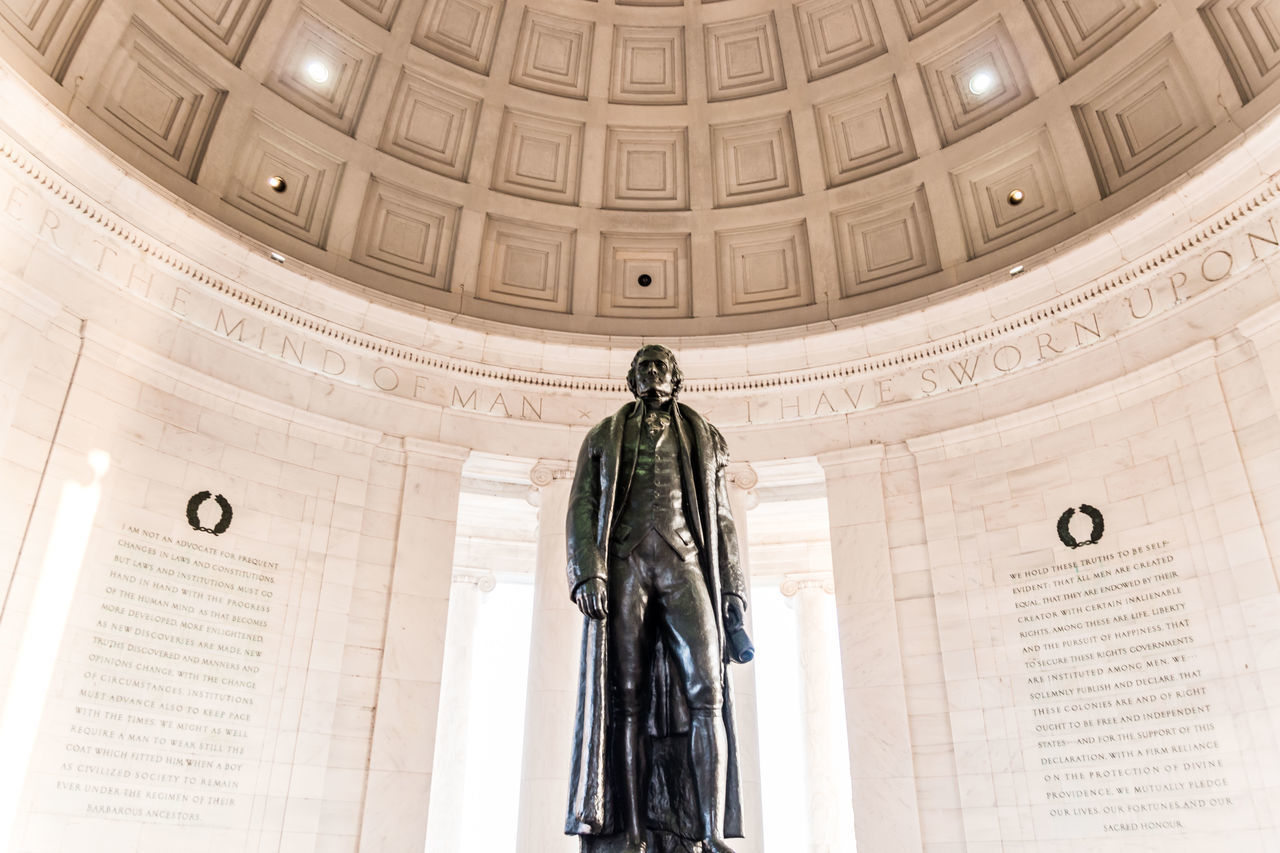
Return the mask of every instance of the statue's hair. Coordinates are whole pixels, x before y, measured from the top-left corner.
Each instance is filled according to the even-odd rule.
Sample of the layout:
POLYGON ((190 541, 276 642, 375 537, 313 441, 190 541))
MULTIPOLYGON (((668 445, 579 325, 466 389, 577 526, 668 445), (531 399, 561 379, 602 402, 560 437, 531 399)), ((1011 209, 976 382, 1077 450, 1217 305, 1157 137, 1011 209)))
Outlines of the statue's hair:
POLYGON ((642 354, 649 352, 655 352, 660 353, 664 360, 670 365, 672 374, 673 398, 678 395, 683 379, 683 374, 672 351, 666 347, 658 344, 650 344, 641 347, 634 356, 627 376, 627 384, 633 395, 638 397, 637 386, 637 371, 642 354))

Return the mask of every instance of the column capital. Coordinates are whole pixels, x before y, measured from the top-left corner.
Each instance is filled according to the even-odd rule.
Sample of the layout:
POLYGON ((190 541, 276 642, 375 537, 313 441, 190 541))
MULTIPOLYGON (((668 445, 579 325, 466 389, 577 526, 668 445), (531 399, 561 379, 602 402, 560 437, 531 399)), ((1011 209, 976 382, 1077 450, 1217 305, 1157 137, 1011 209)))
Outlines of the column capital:
POLYGON ((754 489, 759 480, 758 472, 747 462, 731 462, 725 469, 727 482, 732 486, 748 491, 754 489))
POLYGON ((726 480, 731 489, 730 493, 731 501, 739 492, 746 510, 754 509, 759 504, 759 498, 755 488, 759 480, 758 474, 748 462, 731 462, 725 469, 726 480))
POLYGON ((783 596, 789 598, 798 595, 802 590, 811 589, 817 589, 828 594, 834 594, 834 579, 831 574, 822 572, 811 572, 807 573, 794 573, 785 575, 780 585, 780 590, 783 596))
POLYGON ((452 583, 458 585, 472 584, 482 592, 492 592, 496 586, 496 579, 493 573, 485 570, 469 569, 454 570, 452 577, 452 583))
POLYGON ((816 458, 826 472, 828 477, 840 469, 846 469, 846 473, 880 473, 885 453, 885 446, 879 442, 866 445, 846 448, 818 454, 816 458))
POLYGON ((529 475, 530 480, 535 487, 546 487, 556 480, 571 480, 575 473, 572 465, 568 460, 560 459, 540 459, 533 465, 529 475))
POLYGON ((532 485, 527 496, 528 502, 534 506, 541 506, 542 492, 556 483, 563 483, 567 493, 568 486, 571 482, 575 472, 573 467, 568 460, 558 459, 539 459, 533 466, 529 474, 529 478, 532 485))

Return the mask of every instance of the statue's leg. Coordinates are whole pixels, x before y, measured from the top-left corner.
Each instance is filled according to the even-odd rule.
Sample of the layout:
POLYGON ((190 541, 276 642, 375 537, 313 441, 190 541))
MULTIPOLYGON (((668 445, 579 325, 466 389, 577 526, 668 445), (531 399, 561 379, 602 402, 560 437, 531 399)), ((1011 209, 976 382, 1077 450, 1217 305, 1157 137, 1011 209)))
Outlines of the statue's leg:
POLYGON ((723 692, 720 643, 714 612, 696 554, 681 560, 673 551, 668 571, 658 572, 655 586, 662 598, 665 628, 673 656, 680 670, 691 715, 690 758, 702 825, 703 845, 708 853, 733 853, 724 841, 723 828, 727 782, 727 740, 722 712, 723 692))
POLYGON ((691 762, 694 770, 705 845, 710 853, 732 853, 724 841, 723 833, 726 787, 726 767, 727 741, 722 714, 719 710, 694 709, 691 718, 690 746, 691 762))
POLYGON ((644 753, 642 738, 642 704, 648 677, 646 622, 649 594, 638 556, 633 553, 628 561, 614 561, 610 568, 609 583, 609 656, 614 696, 615 720, 615 738, 612 776, 618 783, 620 816, 627 843, 622 853, 645 853, 643 785, 644 753))

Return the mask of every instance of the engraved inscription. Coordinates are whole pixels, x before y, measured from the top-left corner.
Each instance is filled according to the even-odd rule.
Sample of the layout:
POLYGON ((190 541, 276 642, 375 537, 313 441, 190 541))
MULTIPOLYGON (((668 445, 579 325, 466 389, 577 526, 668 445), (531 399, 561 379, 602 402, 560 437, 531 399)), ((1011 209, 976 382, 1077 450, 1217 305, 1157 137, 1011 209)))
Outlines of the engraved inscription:
POLYGON ((1026 769, 1040 837, 1073 838, 1117 833, 1174 834, 1229 820, 1243 789, 1227 754, 1232 733, 1222 730, 1222 699, 1214 694, 1213 657, 1201 651, 1207 623, 1195 604, 1195 574, 1164 539, 1129 549, 1080 552, 1082 556, 1059 563, 1009 573, 1008 596, 1016 629, 1015 688, 1026 769))
POLYGON ((170 536, 141 526, 122 524, 93 590, 88 618, 88 639, 73 664, 65 727, 52 733, 62 751, 51 778, 62 813, 198 826, 246 826, 251 807, 273 672, 271 651, 278 643, 284 615, 276 594, 280 565, 185 535, 170 536))

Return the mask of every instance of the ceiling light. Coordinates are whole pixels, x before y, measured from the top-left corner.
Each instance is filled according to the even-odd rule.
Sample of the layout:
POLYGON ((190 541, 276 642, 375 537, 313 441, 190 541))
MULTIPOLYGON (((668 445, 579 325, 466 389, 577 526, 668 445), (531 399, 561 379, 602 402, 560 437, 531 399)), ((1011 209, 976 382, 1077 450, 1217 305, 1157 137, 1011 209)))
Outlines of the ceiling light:
POLYGON ((1025 199, 1025 194, 1023 190, 1019 189, 1014 189, 1009 192, 1007 199, 1009 204, 1015 206, 1021 204, 1025 199))
POLYGON ((319 60, 311 60, 305 67, 306 74, 314 83, 321 84, 327 82, 330 76, 330 71, 327 65, 319 60))
POLYGON ((1009 274, 1011 277, 1020 275, 1025 271, 1025 267, 1020 264, 1013 267, 1009 270, 1009 274))
POLYGON ((969 90, 972 94, 981 96, 989 92, 993 87, 996 81, 995 77, 990 71, 984 70, 979 70, 970 77, 968 83, 969 90))
POLYGON ((286 259, 284 255, 278 252, 274 251, 270 251, 269 255, 270 259, 278 263, 283 264, 285 263, 286 259))
POLYGON ((651 285, 652 281, 652 277, 649 274, 645 273, 639 275, 637 281, 641 287, 647 287, 651 285))
POLYGON ((279 175, 271 175, 266 182, 269 188, 278 193, 284 193, 287 189, 287 183, 283 177, 279 175))

